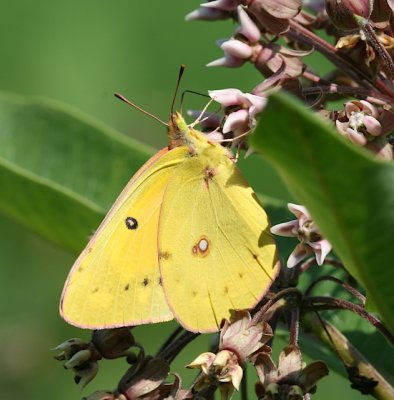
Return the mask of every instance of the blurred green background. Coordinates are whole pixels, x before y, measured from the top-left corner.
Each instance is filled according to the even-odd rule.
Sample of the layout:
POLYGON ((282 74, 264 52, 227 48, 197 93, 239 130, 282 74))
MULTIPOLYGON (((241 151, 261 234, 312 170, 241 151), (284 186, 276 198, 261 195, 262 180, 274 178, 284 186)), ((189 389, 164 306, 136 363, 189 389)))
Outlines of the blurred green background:
MULTIPOLYGON (((222 55, 214 41, 232 35, 234 25, 230 21, 185 23, 184 15, 198 6, 199 1, 161 0, 153 2, 86 0, 70 0, 66 2, 55 0, 2 2, 0 17, 0 39, 2 59, 0 66, 0 90, 25 95, 51 98, 71 105, 103 121, 114 128, 158 148, 166 144, 165 130, 153 120, 117 101, 113 96, 114 91, 119 91, 147 110, 166 121, 180 63, 185 63, 188 67, 181 87, 205 93, 207 89, 235 87, 248 92, 260 79, 256 71, 248 65, 241 69, 206 69, 205 64, 222 55)), ((58 314, 58 303, 63 283, 75 257, 47 243, 1 215, 0 316, 0 398, 27 399, 77 399, 98 389, 113 389, 125 368, 123 361, 102 363, 99 375, 82 393, 72 381, 72 375, 53 359, 49 349, 70 337, 89 338, 89 333, 69 326, 61 320, 58 314)), ((362 395, 351 390, 347 381, 332 373, 320 383, 318 392, 314 398, 322 400, 334 398, 359 399, 362 395)), ((163 324, 160 328, 153 326, 136 328, 135 335, 153 353, 175 324, 163 324)), ((190 380, 195 374, 182 368, 206 348, 211 337, 203 336, 192 345, 174 363, 173 368, 190 380)), ((267 193, 287 200, 288 196, 273 173, 267 173, 267 193)), ((202 97, 187 95, 183 108, 202 108, 206 102, 202 97)), ((251 182, 261 177, 253 176, 252 159, 243 163, 245 173, 251 182)), ((315 68, 329 68, 319 59, 314 59, 315 68)))

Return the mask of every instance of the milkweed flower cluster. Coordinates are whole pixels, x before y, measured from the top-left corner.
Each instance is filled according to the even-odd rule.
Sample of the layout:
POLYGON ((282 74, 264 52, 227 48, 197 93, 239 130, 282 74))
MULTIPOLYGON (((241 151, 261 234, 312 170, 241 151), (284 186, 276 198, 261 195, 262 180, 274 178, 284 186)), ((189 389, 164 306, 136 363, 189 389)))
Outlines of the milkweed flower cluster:
POLYGON ((216 354, 211 352, 206 352, 200 355, 191 363, 187 366, 188 368, 201 369, 202 373, 197 380, 195 386, 195 391, 200 391, 212 385, 218 385, 222 396, 222 400, 230 399, 235 389, 238 390, 243 376, 243 365, 258 353, 262 352, 266 353, 271 351, 270 347, 265 344, 272 336, 272 328, 265 322, 253 323, 249 313, 245 312, 237 312, 231 322, 225 321, 221 331, 219 342, 219 350, 216 354))

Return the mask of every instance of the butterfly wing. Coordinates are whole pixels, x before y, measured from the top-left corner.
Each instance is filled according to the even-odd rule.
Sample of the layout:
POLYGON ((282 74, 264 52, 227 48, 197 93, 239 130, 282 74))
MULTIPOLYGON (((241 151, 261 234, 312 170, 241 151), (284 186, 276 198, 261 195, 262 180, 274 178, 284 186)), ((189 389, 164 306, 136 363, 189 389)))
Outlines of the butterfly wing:
POLYGON ((220 156, 218 162, 211 158, 198 156, 190 158, 179 166, 168 182, 160 214, 159 229, 159 260, 164 289, 167 300, 177 320, 188 330, 199 332, 218 331, 222 318, 230 318, 230 310, 251 308, 260 300, 267 291, 278 271, 276 248, 269 227, 266 214, 258 202, 254 193, 232 161, 225 156, 220 156))
POLYGON ((109 328, 170 320, 173 316, 167 305, 162 288, 158 263, 157 241, 159 213, 165 188, 177 164, 184 160, 185 148, 177 148, 170 151, 165 148, 154 156, 141 168, 127 185, 86 247, 75 263, 66 281, 61 300, 60 311, 64 319, 76 326, 93 329, 109 328))

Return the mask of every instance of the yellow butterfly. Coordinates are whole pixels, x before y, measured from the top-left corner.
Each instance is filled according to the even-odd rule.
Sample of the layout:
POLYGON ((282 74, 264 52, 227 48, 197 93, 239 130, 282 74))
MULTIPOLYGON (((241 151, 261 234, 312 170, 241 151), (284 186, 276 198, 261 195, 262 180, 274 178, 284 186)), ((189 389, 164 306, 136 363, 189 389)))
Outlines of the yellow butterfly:
POLYGON ((277 255, 266 214, 260 205, 254 192, 241 175, 229 151, 217 143, 210 142, 204 134, 187 125, 181 115, 176 112, 169 123, 169 146, 158 152, 131 179, 74 265, 65 284, 60 307, 62 318, 76 326, 92 329, 112 328, 167 321, 175 317, 186 330, 197 332, 217 331, 223 318, 229 318, 231 310, 251 308, 266 294, 278 271, 277 255))

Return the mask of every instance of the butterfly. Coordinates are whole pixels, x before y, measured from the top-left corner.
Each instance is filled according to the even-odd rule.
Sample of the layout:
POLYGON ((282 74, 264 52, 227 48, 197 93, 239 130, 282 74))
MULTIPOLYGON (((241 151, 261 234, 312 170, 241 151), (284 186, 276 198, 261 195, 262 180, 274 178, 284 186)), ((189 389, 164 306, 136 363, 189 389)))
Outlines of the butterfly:
POLYGON ((175 318, 185 329, 195 332, 211 332, 219 330, 223 317, 229 320, 232 310, 251 308, 261 300, 277 275, 279 269, 275 243, 269 229, 267 216, 252 189, 241 175, 229 150, 216 143, 187 123, 179 113, 174 113, 169 124, 169 146, 161 150, 144 164, 123 190, 69 273, 62 295, 60 310, 62 317, 71 324, 82 328, 101 329, 161 322, 175 318))

